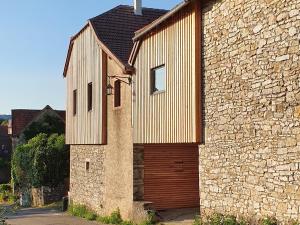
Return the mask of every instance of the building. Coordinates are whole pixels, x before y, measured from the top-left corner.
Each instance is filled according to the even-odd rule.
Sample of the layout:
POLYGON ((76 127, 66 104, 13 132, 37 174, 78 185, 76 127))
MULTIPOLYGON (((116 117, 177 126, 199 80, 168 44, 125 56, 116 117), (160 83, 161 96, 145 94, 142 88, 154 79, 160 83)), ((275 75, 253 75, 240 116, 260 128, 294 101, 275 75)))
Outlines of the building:
MULTIPOLYGON (((12 110, 12 118, 9 124, 9 129, 12 140, 12 146, 14 150, 17 146, 17 145, 25 143, 28 139, 32 138, 41 132, 47 133, 49 129, 55 130, 55 127, 64 127, 65 123, 65 111, 57 110, 53 110, 48 104, 44 109, 40 110, 24 109, 16 109, 12 110), (41 121, 43 121, 46 119, 44 126, 38 128, 34 126, 41 121), (28 132, 29 129, 34 130, 33 132, 29 133, 28 132)), ((61 130, 60 133, 64 133, 64 128, 62 132, 61 130)))
POLYGON ((0 126, 0 183, 2 184, 4 183, 8 183, 10 180, 10 163, 12 146, 11 145, 11 138, 9 134, 8 133, 8 127, 6 126, 0 126))
MULTIPOLYGON (((283 1, 254 0, 234 1, 230 0, 208 1, 185 0, 169 12, 162 12, 160 17, 136 30, 135 34, 128 32, 128 37, 134 40, 131 55, 127 54, 129 66, 119 52, 121 46, 128 52, 128 45, 121 39, 107 41, 105 34, 108 30, 114 37, 123 36, 113 29, 118 27, 112 18, 106 17, 121 8, 116 8, 98 17, 110 22, 109 27, 97 25, 97 19, 92 19, 84 29, 72 39, 65 69, 68 87, 67 126, 67 140, 71 147, 71 186, 70 197, 76 203, 82 203, 106 215, 118 206, 124 215, 133 217, 138 204, 161 210, 173 208, 200 207, 201 213, 220 212, 257 219, 264 216, 274 216, 281 221, 300 219, 300 175, 300 85, 299 66, 300 4, 299 0, 283 1), (119 64, 119 70, 112 70, 114 64, 119 64)), ((131 25, 131 17, 121 19, 131 25)), ((146 15, 144 8, 135 13, 146 15)), ((130 8, 130 15, 134 15, 134 9, 130 8)))

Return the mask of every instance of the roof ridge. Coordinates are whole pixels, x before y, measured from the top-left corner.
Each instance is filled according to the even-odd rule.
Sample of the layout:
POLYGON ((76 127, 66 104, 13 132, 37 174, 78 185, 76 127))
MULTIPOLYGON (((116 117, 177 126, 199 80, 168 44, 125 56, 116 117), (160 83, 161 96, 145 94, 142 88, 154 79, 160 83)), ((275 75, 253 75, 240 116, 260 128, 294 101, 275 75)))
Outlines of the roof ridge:
MULTIPOLYGON (((102 13, 96 16, 89 19, 88 18, 88 22, 89 20, 93 20, 100 17, 104 16, 109 13, 112 12, 117 9, 122 8, 120 7, 134 8, 134 6, 130 5, 121 4, 114 7, 115 8, 109 9, 109 10, 102 13)), ((147 7, 142 7, 142 9, 149 10, 164 12, 168 12, 170 10, 166 9, 155 8, 147 7)))

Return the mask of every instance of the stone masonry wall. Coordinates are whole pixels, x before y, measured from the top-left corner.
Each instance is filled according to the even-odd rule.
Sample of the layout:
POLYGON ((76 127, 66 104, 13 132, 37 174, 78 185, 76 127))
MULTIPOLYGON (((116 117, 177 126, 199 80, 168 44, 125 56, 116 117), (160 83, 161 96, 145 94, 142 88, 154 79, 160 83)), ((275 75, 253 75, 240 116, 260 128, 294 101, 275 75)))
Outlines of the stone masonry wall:
POLYGON ((136 201, 143 201, 144 199, 144 146, 142 145, 137 145, 135 144, 133 148, 133 200, 136 201))
POLYGON ((300 0, 221 0, 216 1, 205 7, 203 14, 204 42, 204 57, 205 143, 199 147, 200 155, 200 177, 201 209, 202 213, 214 211, 257 218, 268 215, 277 217, 281 221, 287 221, 291 219, 300 219, 300 43, 300 0))
POLYGON ((103 208, 104 197, 104 175, 105 171, 104 164, 104 158, 105 150, 103 146, 75 145, 71 145, 70 154, 70 196, 72 201, 77 204, 83 204, 97 211, 102 212, 103 208), (89 171, 86 170, 86 162, 89 162, 89 171))

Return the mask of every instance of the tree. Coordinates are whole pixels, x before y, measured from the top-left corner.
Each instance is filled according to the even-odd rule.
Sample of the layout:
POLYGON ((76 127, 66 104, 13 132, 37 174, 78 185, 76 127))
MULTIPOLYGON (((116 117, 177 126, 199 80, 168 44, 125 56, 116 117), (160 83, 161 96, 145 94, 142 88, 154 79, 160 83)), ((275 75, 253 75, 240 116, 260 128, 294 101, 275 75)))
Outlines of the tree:
POLYGON ((28 141, 36 136, 41 133, 42 133, 49 135, 57 133, 55 134, 64 134, 65 130, 65 124, 63 120, 59 117, 56 115, 50 114, 46 114, 36 121, 32 122, 24 131, 23 133, 25 142, 28 141))
POLYGON ((29 140, 27 144, 19 145, 16 149, 13 154, 12 163, 12 173, 14 181, 17 187, 22 187, 26 188, 35 187, 37 188, 43 186, 55 186, 63 182, 66 177, 68 177, 69 165, 69 150, 65 143, 64 135, 53 134, 49 136, 46 134, 42 133, 29 140))

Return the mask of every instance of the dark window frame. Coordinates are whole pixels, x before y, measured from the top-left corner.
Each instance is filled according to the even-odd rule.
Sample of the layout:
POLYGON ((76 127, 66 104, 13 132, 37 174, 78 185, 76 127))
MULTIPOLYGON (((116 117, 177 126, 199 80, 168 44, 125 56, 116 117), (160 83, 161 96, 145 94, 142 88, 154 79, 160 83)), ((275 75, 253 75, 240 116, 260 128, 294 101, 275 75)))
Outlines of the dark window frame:
POLYGON ((73 90, 73 115, 75 116, 77 113, 77 89, 73 90))
POLYGON ((88 93, 87 92, 88 96, 88 100, 87 98, 88 102, 88 111, 92 111, 93 107, 93 83, 91 82, 89 83, 88 84, 88 91, 87 89, 88 93))
POLYGON ((167 65, 163 64, 161 65, 160 65, 156 67, 150 69, 150 94, 152 95, 156 94, 163 93, 166 91, 166 66, 167 65), (164 77, 165 81, 165 85, 164 90, 156 90, 156 71, 162 68, 163 68, 165 69, 165 73, 164 77))
POLYGON ((116 108, 121 107, 121 82, 120 80, 116 80, 114 83, 114 107, 116 108))

